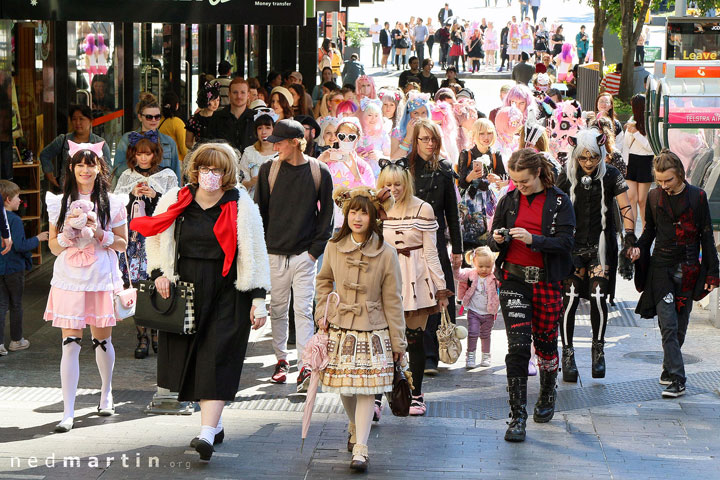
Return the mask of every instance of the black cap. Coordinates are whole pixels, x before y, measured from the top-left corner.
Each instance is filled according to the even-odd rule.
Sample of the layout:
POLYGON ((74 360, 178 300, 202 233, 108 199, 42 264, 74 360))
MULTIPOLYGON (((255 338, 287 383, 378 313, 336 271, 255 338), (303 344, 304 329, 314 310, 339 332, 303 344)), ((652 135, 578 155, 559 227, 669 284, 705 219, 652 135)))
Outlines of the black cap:
POLYGON ((285 119, 277 122, 274 127, 272 134, 267 139, 268 142, 275 143, 288 139, 298 138, 299 139, 304 138, 304 128, 302 124, 292 119, 285 119))
POLYGON ((321 128, 320 127, 313 117, 306 115, 295 115, 294 119, 303 125, 308 126, 314 129, 314 134, 313 138, 317 138, 320 133, 321 128))

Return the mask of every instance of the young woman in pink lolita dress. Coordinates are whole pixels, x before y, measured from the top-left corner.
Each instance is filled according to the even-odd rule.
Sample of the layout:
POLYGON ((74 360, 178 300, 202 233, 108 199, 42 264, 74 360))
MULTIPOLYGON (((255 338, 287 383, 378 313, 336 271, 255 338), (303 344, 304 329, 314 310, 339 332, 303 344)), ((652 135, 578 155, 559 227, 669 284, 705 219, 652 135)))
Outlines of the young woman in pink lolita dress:
POLYGON ((127 213, 125 207, 129 200, 127 195, 109 194, 108 167, 101 155, 104 142, 93 144, 68 141, 70 160, 69 164, 70 174, 66 176, 63 195, 54 195, 48 192, 46 198, 50 227, 49 247, 56 258, 46 310, 43 318, 62 330, 61 384, 63 393, 64 411, 62 420, 55 428, 55 432, 68 432, 73 426, 75 397, 79 378, 79 359, 83 329, 89 324, 98 368, 102 381, 101 394, 98 415, 107 416, 114 414, 112 391, 112 377, 115 355, 111 334, 117 320, 114 309, 114 292, 122 290, 123 284, 118 264, 117 252, 125 251, 127 244, 127 213), (89 239, 77 235, 80 218, 68 208, 74 200, 86 200, 94 205, 93 211, 96 216, 88 215, 89 239))
POLYGON ((371 167, 375 178, 379 175, 380 169, 377 162, 382 158, 388 158, 391 153, 391 143, 389 134, 383 129, 382 102, 376 98, 375 100, 365 97, 360 102, 360 113, 359 117, 362 126, 363 134, 358 143, 356 151, 371 167))
MULTIPOLYGON (((337 129, 338 148, 331 148, 325 151, 317 159, 327 165, 331 174, 334 188, 341 186, 351 189, 362 186, 375 187, 375 178, 371 166, 357 154, 356 150, 362 136, 363 132, 360 122, 357 117, 344 117, 339 121, 337 129)), ((334 209, 334 228, 338 229, 342 226, 344 218, 341 209, 335 204, 334 209)))

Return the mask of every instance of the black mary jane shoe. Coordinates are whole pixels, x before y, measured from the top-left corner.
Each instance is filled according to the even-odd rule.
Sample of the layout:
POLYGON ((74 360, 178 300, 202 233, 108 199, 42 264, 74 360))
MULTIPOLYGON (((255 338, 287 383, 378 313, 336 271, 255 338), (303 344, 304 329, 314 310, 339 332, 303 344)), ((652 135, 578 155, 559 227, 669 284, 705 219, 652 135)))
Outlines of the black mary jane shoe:
MULTIPOLYGON (((215 435, 213 445, 223 444, 225 434, 224 433, 224 427, 220 432, 215 435)), ((200 441, 200 437, 196 437, 192 439, 190 443, 190 447, 195 448, 200 441)))
POLYGON ((199 453, 200 457, 200 461, 205 462, 209 462, 214 452, 214 447, 204 440, 198 439, 198 441, 194 448, 199 453))
POLYGON ((153 334, 151 336, 151 344, 153 352, 156 354, 158 353, 158 332, 153 330, 153 334))

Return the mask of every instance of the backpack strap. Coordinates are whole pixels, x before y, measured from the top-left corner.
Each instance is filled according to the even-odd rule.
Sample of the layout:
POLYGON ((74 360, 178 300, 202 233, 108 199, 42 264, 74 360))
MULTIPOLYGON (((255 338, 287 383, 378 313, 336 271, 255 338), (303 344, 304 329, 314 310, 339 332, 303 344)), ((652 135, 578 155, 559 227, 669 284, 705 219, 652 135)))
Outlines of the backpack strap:
MULTIPOLYGON (((319 193, 321 178, 321 170, 319 161, 313 157, 308 157, 311 173, 315 187, 316 193, 319 193)), ((281 164, 280 160, 276 158, 272 162, 268 177, 269 189, 270 194, 272 194, 273 188, 278 175, 281 164)))
POLYGON ((310 166, 311 173, 313 180, 315 186, 316 194, 319 193, 320 186, 321 182, 321 173, 320 162, 316 159, 308 156, 308 159, 310 166))
POLYGON ((280 160, 275 158, 272 162, 270 170, 268 177, 269 189, 270 194, 272 194, 273 189, 280 167, 280 160))

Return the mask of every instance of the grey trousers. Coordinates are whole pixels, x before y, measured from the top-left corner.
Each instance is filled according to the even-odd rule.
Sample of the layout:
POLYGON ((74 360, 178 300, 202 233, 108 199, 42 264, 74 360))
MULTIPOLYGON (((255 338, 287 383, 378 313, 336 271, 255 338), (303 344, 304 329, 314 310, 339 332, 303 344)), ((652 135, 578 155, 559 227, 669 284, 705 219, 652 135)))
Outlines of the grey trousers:
MULTIPOLYGON (((692 297, 685 299, 683 307, 678 308, 677 305, 678 300, 683 298, 673 295, 670 299, 670 294, 664 299, 660 300, 656 306, 659 326, 661 331, 664 356, 663 367, 671 376, 674 380, 678 380, 684 384, 686 380, 684 365, 681 349, 685 339, 689 321, 689 317, 692 309, 692 297)), ((675 279, 676 284, 679 288, 680 279, 675 279)))

